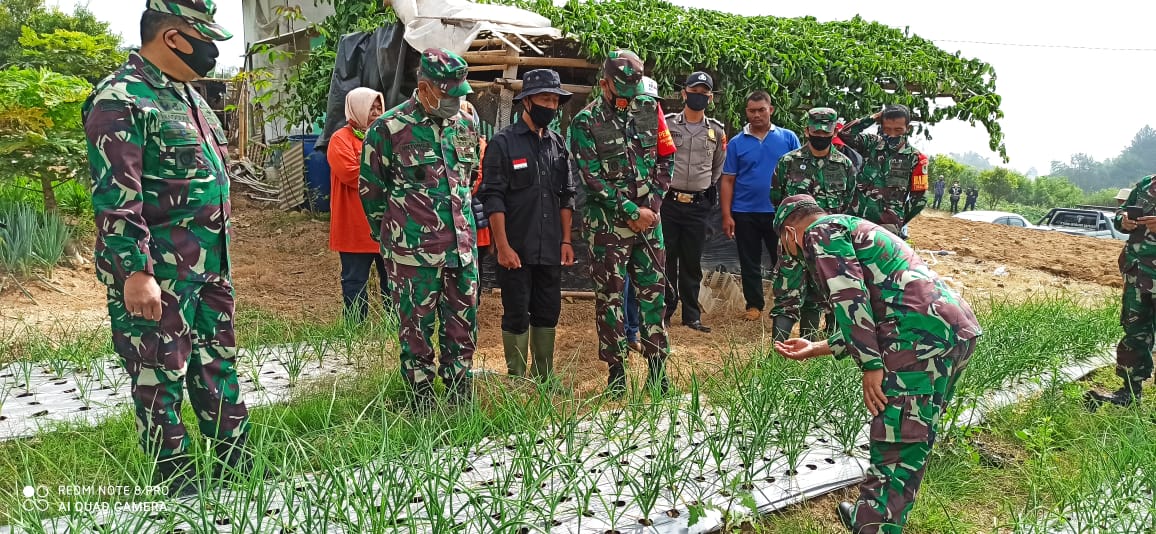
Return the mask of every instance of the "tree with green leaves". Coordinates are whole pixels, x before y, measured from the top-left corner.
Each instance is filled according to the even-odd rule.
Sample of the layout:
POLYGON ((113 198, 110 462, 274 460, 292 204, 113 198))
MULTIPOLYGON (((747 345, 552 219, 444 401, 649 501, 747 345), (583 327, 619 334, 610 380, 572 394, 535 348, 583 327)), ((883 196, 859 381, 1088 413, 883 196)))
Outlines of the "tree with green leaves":
POLYGON ((999 202, 1009 200, 1018 187, 1023 178, 1018 173, 1003 167, 997 167, 993 169, 981 172, 978 177, 981 191, 987 195, 991 209, 997 207, 999 202))
POLYGON ((57 30, 65 30, 92 36, 108 36, 115 40, 116 46, 120 46, 121 40, 119 36, 111 33, 108 23, 99 20, 83 5, 79 6, 71 13, 66 13, 56 8, 47 9, 44 0, 0 0, 0 68, 16 64, 23 48, 19 41, 23 34, 23 28, 27 27, 35 33, 43 35, 52 34, 57 30))
POLYGON ((0 179, 27 176, 34 178, 41 186, 46 211, 55 212, 57 207, 54 188, 58 184, 77 178, 87 167, 87 156, 81 118, 81 105, 91 91, 92 85, 80 78, 60 74, 44 69, 25 69, 12 67, 0 72, 0 179))
POLYGON ((32 69, 46 68, 61 74, 83 78, 94 84, 113 71, 127 59, 127 53, 120 48, 119 38, 108 34, 93 35, 58 28, 51 33, 38 33, 25 26, 19 41, 22 48, 15 60, 15 64, 32 69))
POLYGON ((933 181, 942 176, 949 188, 956 180, 964 187, 978 186, 978 176, 979 172, 974 168, 959 162, 948 156, 940 154, 933 156, 929 159, 928 174, 929 179, 933 181))

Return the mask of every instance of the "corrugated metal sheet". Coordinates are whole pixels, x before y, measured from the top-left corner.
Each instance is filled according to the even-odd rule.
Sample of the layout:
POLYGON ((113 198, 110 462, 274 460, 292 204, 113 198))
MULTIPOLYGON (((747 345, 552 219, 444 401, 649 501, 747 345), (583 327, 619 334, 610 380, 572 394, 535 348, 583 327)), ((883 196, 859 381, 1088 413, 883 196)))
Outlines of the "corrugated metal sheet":
POLYGON ((278 170, 280 179, 279 208, 283 210, 295 209, 303 204, 305 200, 305 168, 304 155, 299 144, 294 143, 281 153, 281 158, 278 170))

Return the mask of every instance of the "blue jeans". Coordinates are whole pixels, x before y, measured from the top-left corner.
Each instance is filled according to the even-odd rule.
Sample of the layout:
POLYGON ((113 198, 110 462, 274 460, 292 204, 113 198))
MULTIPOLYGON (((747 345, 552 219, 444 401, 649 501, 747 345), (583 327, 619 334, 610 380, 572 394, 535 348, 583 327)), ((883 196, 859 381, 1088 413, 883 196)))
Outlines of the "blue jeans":
POLYGON ((640 307, 638 298, 628 276, 625 281, 625 296, 624 300, 625 310, 625 329, 627 341, 632 343, 638 341, 640 314, 640 307))

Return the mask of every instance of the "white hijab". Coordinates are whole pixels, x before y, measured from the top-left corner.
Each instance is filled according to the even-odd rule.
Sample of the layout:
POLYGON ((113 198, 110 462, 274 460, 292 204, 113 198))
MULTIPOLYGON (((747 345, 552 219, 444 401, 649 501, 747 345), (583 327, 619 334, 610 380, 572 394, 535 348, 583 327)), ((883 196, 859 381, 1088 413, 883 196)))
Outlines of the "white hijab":
POLYGON ((355 130, 362 131, 366 130, 378 117, 370 117, 370 110, 375 102, 380 103, 384 111, 384 97, 380 92, 364 87, 359 87, 350 91, 346 96, 345 111, 346 117, 349 123, 355 130))

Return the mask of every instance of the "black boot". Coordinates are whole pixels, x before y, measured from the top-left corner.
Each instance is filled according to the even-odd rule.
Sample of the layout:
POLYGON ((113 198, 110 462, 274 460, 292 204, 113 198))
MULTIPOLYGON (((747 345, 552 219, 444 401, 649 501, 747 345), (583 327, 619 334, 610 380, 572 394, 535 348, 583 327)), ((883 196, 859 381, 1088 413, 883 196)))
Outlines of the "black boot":
POLYGON ((227 438, 223 440, 219 440, 214 443, 214 450, 218 462, 214 469, 214 478, 223 480, 236 481, 243 481, 248 479, 253 468, 252 456, 247 447, 248 433, 234 438, 227 438))
POLYGON ((785 316, 778 316, 773 318, 773 337, 774 341, 781 342, 788 340, 790 337, 795 324, 794 320, 785 316))
POLYGON ((663 396, 668 394, 670 389, 669 382, 665 370, 665 357, 647 357, 648 367, 648 376, 646 384, 647 389, 651 391, 656 391, 663 396))
POLYGON ((845 502, 840 502, 837 508, 837 514, 844 527, 849 531, 854 532, 853 517, 855 507, 853 503, 843 501, 845 502))
POLYGON ((622 363, 618 363, 609 365, 608 374, 608 385, 606 393, 609 397, 616 399, 620 398, 625 394, 626 388, 626 377, 624 367, 622 363))
POLYGON ((411 384, 411 388, 409 401, 411 410, 418 414, 428 414, 433 411, 435 404, 433 389, 432 384, 427 381, 421 383, 411 384))
POLYGON ((1094 403, 1092 407, 1094 410, 1097 404, 1109 403, 1124 407, 1139 403, 1141 399, 1143 380, 1133 381, 1125 381, 1123 387, 1110 394, 1105 394, 1095 391, 1089 391, 1088 396, 1094 403))
POLYGON ((815 341, 819 331, 819 326, 821 314, 820 310, 816 309, 813 310, 805 309, 801 311, 800 324, 800 337, 808 340, 815 341))
POLYGON ((473 402, 473 386, 471 377, 467 376, 459 379, 448 385, 448 395, 450 405, 457 408, 468 406, 473 402))
POLYGON ((178 498, 191 497, 199 494, 199 487, 192 459, 186 455, 177 455, 172 457, 160 458, 156 461, 156 470, 154 476, 154 486, 165 485, 168 489, 167 497, 178 498))

